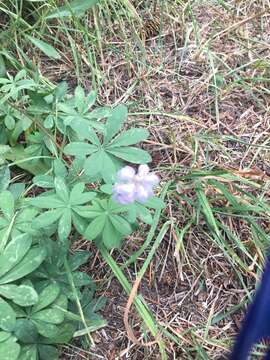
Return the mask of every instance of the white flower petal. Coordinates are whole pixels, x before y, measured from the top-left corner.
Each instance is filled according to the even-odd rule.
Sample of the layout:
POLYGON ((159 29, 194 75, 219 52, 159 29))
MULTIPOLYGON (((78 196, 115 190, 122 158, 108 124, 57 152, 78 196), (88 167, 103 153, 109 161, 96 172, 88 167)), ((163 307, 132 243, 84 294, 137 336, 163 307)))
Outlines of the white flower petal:
POLYGON ((144 182, 153 186, 158 184, 160 180, 158 176, 156 175, 157 174, 151 173, 147 175, 146 175, 144 179, 144 182))
POLYGON ((138 169, 138 173, 139 177, 143 177, 147 175, 148 174, 150 170, 147 164, 142 164, 144 165, 140 165, 138 169))
POLYGON ((133 178, 135 174, 135 170, 131 167, 130 166, 126 166, 124 167, 118 171, 117 176, 117 178, 121 181, 131 181, 133 178))
POLYGON ((136 188, 136 190, 135 197, 137 201, 141 202, 145 202, 149 199, 148 198, 152 196, 152 190, 146 188, 141 185, 138 185, 136 188))

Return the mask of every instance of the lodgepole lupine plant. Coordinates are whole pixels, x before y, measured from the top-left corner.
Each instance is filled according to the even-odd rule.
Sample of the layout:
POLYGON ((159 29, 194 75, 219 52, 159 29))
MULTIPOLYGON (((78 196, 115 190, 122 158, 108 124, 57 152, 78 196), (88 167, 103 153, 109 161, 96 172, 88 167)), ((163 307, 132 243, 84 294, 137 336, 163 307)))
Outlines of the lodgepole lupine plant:
POLYGON ((75 240, 81 239, 104 245, 108 249, 120 247, 124 238, 138 227, 138 222, 152 223, 152 209, 161 209, 164 205, 160 199, 154 196, 154 188, 159 182, 158 176, 150 171, 148 165, 152 158, 147 151, 134 146, 147 138, 149 134, 146 129, 131 128, 123 130, 128 113, 124 104, 113 107, 95 107, 96 93, 92 91, 87 95, 79 85, 71 95, 65 82, 53 87, 29 78, 25 70, 14 77, 0 79, 0 359, 11 360, 58 360, 58 345, 71 341, 73 337, 83 336, 83 343, 89 348, 92 342, 90 333, 106 325, 106 321, 97 312, 104 303, 104 299, 94 299, 95 286, 89 275, 79 270, 80 266, 86 263, 90 256, 88 250, 71 252, 70 247, 75 240), (138 165, 137 173, 133 164, 138 165), (26 181, 18 182, 22 178, 26 181))

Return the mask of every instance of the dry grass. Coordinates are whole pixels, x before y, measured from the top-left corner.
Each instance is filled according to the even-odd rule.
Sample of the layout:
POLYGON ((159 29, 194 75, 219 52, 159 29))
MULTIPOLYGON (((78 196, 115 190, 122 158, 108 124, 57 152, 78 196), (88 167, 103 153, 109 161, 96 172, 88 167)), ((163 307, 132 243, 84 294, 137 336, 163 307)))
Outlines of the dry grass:
MULTIPOLYGON (((230 262, 208 234, 205 224, 201 223, 190 227, 185 234, 180 252, 175 252, 178 235, 176 230, 184 227, 192 214, 192 208, 178 196, 184 193, 192 199, 192 189, 185 189, 185 183, 175 180, 192 168, 201 169, 212 168, 242 170, 251 169, 261 178, 262 173, 270 176, 269 136, 270 26, 269 1, 235 1, 134 1, 133 4, 144 26, 143 32, 139 20, 121 16, 115 18, 101 10, 96 12, 100 25, 102 42, 98 44, 97 66, 94 74, 79 35, 73 39, 76 47, 80 52, 80 80, 86 88, 90 88, 94 75, 100 81, 99 96, 100 103, 112 104, 124 102, 130 106, 130 121, 148 127, 153 137, 143 145, 153 154, 153 165, 165 183, 171 179, 175 181, 175 188, 169 191, 167 199, 168 206, 163 215, 163 220, 170 218, 173 224, 157 253, 141 285, 140 290, 152 310, 157 322, 163 325, 173 337, 164 336, 169 359, 225 359, 230 348, 232 339, 238 330, 249 294, 254 288, 257 270, 245 272, 230 262)), ((108 321, 108 326, 94 335, 97 347, 89 353, 75 347, 63 349, 62 359, 156 359, 160 359, 156 347, 138 347, 128 339, 123 323, 123 315, 127 297, 116 280, 108 278, 109 270, 96 253, 94 262, 90 265, 90 272, 95 274, 100 292, 109 298, 104 313, 108 321)), ((43 64, 47 76, 53 79, 66 79, 72 84, 77 82, 71 55, 67 52, 62 64, 51 66, 43 64)), ((119 252, 113 252, 118 264, 124 264, 127 259, 144 241, 147 228, 143 228, 133 237, 126 240, 124 248, 119 252)), ((231 217, 230 225, 244 243, 250 239, 250 231, 243 220, 231 217)), ((141 321, 134 313, 131 321, 138 338, 142 339, 141 321)), ((130 280, 134 281, 137 272, 141 265, 139 261, 125 270, 130 280)), ((85 20, 90 32, 95 30, 94 17, 90 14, 85 20)))

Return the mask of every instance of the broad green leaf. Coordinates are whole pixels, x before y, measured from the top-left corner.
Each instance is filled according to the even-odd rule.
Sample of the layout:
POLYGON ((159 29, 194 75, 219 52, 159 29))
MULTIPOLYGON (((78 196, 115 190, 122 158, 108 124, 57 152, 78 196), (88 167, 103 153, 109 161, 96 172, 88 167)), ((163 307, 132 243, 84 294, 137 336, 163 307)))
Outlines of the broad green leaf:
POLYGON ((42 195, 37 197, 29 199, 30 204, 38 208, 56 208, 63 207, 63 202, 55 195, 42 195))
POLYGON ((63 312, 60 310, 52 308, 48 308, 50 309, 45 309, 35 313, 30 317, 34 320, 37 320, 46 322, 54 324, 59 324, 63 322, 64 320, 64 312, 63 312))
POLYGON ((20 345, 14 341, 10 339, 7 340, 7 341, 0 343, 0 359, 7 360, 17 360, 20 352, 20 345))
POLYGON ((109 216, 111 222, 118 232, 124 235, 130 234, 132 230, 129 223, 122 217, 118 215, 114 214, 109 216))
MULTIPOLYGON (((10 174, 9 167, 7 166, 2 167, 4 168, 0 168, 0 190, 1 192, 7 189, 10 181, 10 174)), ((0 155, 0 159, 1 161, 1 157, 0 155)))
POLYGON ((83 286, 88 286, 93 283, 91 277, 90 279, 89 275, 84 272, 76 271, 77 272, 73 272, 72 277, 73 275, 73 279, 75 286, 79 288, 83 286))
POLYGON ((55 188, 56 193, 61 200, 65 203, 68 203, 69 201, 69 191, 66 185, 64 179, 60 177, 56 177, 54 182, 55 188))
POLYGON ((34 313, 46 307, 54 302, 58 296, 60 292, 60 289, 57 283, 54 282, 45 288, 39 295, 39 301, 33 306, 32 311, 34 313))
POLYGON ((82 87, 81 86, 77 86, 75 89, 74 94, 75 102, 76 106, 81 114, 85 106, 85 93, 82 87))
MULTIPOLYGON (((32 241, 31 237, 27 234, 23 234, 15 237, 9 242, 4 251, 2 255, 0 255, 0 276, 1 276, 6 273, 14 266, 23 259, 23 258, 30 248, 32 241)), ((0 278, 0 284, 2 279, 3 278, 0 278)))
POLYGON ((64 151, 65 154, 75 156, 83 157, 87 155, 91 154, 97 151, 98 150, 97 146, 91 144, 80 142, 73 142, 65 146, 64 151))
POLYGON ((53 177, 48 175, 38 175, 33 178, 33 182, 36 186, 44 188, 53 188, 54 186, 53 177))
POLYGON ((37 360, 37 346, 35 345, 26 345, 22 347, 21 350, 18 360, 37 360))
POLYGON ((67 239, 71 231, 71 210, 68 208, 64 210, 62 215, 60 218, 58 225, 58 235, 60 240, 63 241, 67 239))
POLYGON ((56 347, 48 345, 44 345, 40 344, 38 347, 39 357, 40 355, 40 360, 57 360, 59 359, 58 355, 58 351, 56 347))
POLYGON ((128 113, 126 106, 123 105, 119 105, 113 109, 111 115, 108 119, 106 123, 106 133, 104 137, 104 142, 105 144, 109 142, 116 133, 120 130, 124 123, 127 117, 128 113))
POLYGON ((139 142, 146 140, 148 138, 149 134, 148 130, 144 129, 137 128, 133 128, 123 132, 118 136, 110 143, 110 147, 117 147, 128 146, 136 144, 139 142))
POLYGON ((47 344, 63 344, 67 343, 71 340, 76 329, 76 324, 66 323, 64 323, 59 327, 58 332, 53 338, 47 339, 45 340, 47 344))
POLYGON ((0 284, 5 284, 19 279, 34 271, 42 262, 45 259, 46 255, 46 251, 44 247, 38 246, 36 246, 31 248, 21 261, 17 264, 7 273, 0 278, 0 284))
POLYGON ((0 331, 0 343, 7 340, 9 337, 10 339, 11 334, 10 332, 0 331))
POLYGON ((26 285, 22 285, 18 286, 14 284, 9 284, 11 285, 0 285, 0 294, 5 297, 12 300, 15 303, 21 306, 30 306, 35 304, 38 300, 38 295, 33 287, 26 285))
POLYGON ((110 249, 113 248, 119 248, 121 244, 122 236, 118 231, 116 231, 115 227, 114 227, 109 219, 107 219, 106 223, 103 230, 102 237, 104 243, 106 247, 110 249))
POLYGON ((79 205, 84 204, 92 200, 96 195, 97 194, 93 192, 89 192, 83 193, 85 186, 85 184, 83 183, 77 183, 72 189, 70 195, 70 203, 73 205, 79 205))
POLYGON ((56 49, 51 45, 47 43, 42 40, 38 39, 28 35, 26 35, 27 39, 28 39, 38 48, 46 55, 51 58, 56 59, 60 59, 61 56, 60 55, 56 49))
POLYGON ((15 121, 14 117, 10 115, 6 115, 4 119, 4 121, 5 125, 8 130, 13 130, 15 126, 15 121))
POLYGON ((1 298, 0 299, 0 328, 5 331, 9 332, 13 330, 15 326, 16 322, 16 315, 14 311, 10 305, 5 301, 1 298))
POLYGON ((84 166, 85 172, 88 175, 92 176, 96 174, 100 173, 103 168, 103 164, 104 152, 105 151, 101 150, 93 154, 85 160, 84 166))
POLYGON ((90 252, 88 251, 78 250, 80 251, 76 251, 74 255, 72 255, 69 259, 69 266, 72 272, 78 268, 88 260, 90 256, 90 252))
POLYGON ((5 217, 9 219, 10 218, 13 216, 14 210, 14 199, 10 191, 4 191, 0 193, 0 207, 5 217))
POLYGON ((145 223, 151 225, 153 221, 153 219, 150 211, 144 206, 140 204, 136 204, 136 209, 141 220, 145 223))
POLYGON ((109 155, 105 152, 104 151, 103 158, 103 166, 101 171, 103 179, 104 179, 106 183, 114 183, 116 179, 115 178, 116 172, 116 168, 114 163, 109 155))
POLYGON ((90 140, 91 143, 97 146, 100 146, 100 142, 98 136, 97 136, 95 131, 93 129, 89 127, 89 129, 87 133, 86 139, 90 140))
POLYGON ((149 154, 144 150, 134 147, 115 147, 113 148, 108 148, 107 151, 117 157, 129 162, 137 164, 144 164, 149 162, 152 160, 150 154, 149 154))
POLYGON ((61 216, 63 212, 62 209, 57 209, 53 210, 50 210, 43 213, 37 217, 34 221, 34 225, 38 227, 39 228, 43 228, 48 226, 56 222, 61 216))
POLYGON ((69 3, 69 5, 63 6, 58 8, 58 9, 46 16, 46 19, 50 19, 68 17, 73 15, 74 14, 78 16, 79 16, 83 15, 86 11, 95 5, 98 1, 99 0, 74 0, 69 3))
POLYGON ((85 238, 88 240, 92 240, 96 238, 102 231, 105 224, 106 215, 102 215, 97 217, 90 223, 85 232, 85 238))
POLYGON ((35 320, 34 322, 37 328, 39 334, 47 338, 53 338, 58 335, 59 329, 55 324, 47 323, 49 322, 39 321, 35 320))
POLYGON ((157 197, 154 197, 150 198, 145 204, 144 202, 144 206, 145 206, 158 210, 163 209, 165 206, 165 204, 163 200, 157 197))
POLYGON ((88 225, 88 222, 83 218, 77 214, 78 213, 73 212, 72 217, 73 224, 75 228, 79 233, 79 234, 83 235, 88 225))
POLYGON ((29 344, 37 342, 38 336, 37 330, 36 327, 31 320, 27 319, 17 319, 14 331, 15 336, 23 343, 29 343, 29 344))

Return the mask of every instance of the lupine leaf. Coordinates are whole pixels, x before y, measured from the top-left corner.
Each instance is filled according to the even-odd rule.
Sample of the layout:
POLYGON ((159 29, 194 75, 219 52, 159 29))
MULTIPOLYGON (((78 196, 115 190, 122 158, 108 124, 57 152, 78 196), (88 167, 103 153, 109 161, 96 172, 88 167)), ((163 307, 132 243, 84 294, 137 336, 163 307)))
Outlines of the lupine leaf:
POLYGON ((139 142, 146 140, 149 135, 149 133, 146 129, 138 128, 132 128, 122 133, 112 140, 109 146, 112 147, 117 147, 128 146, 133 145, 139 142))
POLYGON ((0 343, 0 359, 7 360, 17 360, 20 352, 20 345, 14 341, 10 339, 7 340, 7 341, 0 343))
POLYGON ((0 327, 2 330, 10 332, 11 331, 14 329, 16 322, 16 315, 14 311, 10 305, 5 301, 1 298, 0 299, 0 327))
POLYGON ((108 148, 107 151, 113 155, 119 158, 132 163, 139 164, 144 164, 149 162, 152 160, 150 154, 149 154, 144 150, 134 147, 115 147, 111 148, 108 148))
POLYGON ((111 140, 114 135, 120 130, 124 123, 127 117, 128 112, 126 106, 122 105, 119 105, 113 109, 111 115, 108 119, 106 123, 106 133, 104 137, 104 142, 107 143, 111 140))
POLYGON ((35 304, 38 300, 38 295, 33 287, 25 285, 22 285, 18 286, 14 284, 9 284, 11 285, 0 285, 0 294, 5 297, 12 300, 15 303, 21 306, 30 306, 35 304))
POLYGON ((102 231, 104 226, 106 217, 105 215, 102 215, 97 217, 90 223, 85 232, 85 236, 87 240, 92 240, 96 238, 102 231))
POLYGON ((58 296, 60 292, 60 289, 58 284, 54 282, 45 288, 39 295, 39 301, 33 306, 32 311, 34 313, 43 309, 54 302, 58 296))
POLYGON ((35 270, 42 262, 45 259, 46 255, 46 251, 44 247, 38 246, 36 246, 31 248, 21 261, 17 264, 8 272, 0 278, 0 284, 5 284, 19 279, 25 276, 35 270))

